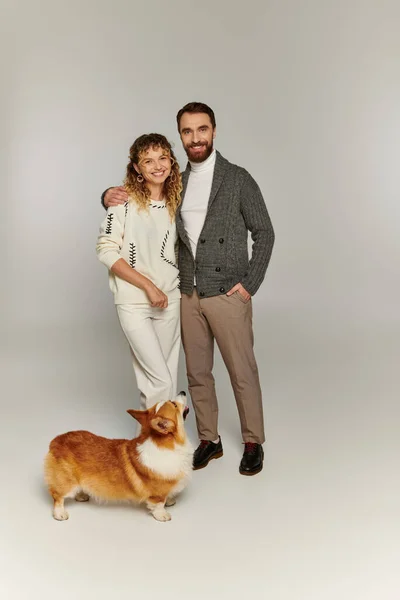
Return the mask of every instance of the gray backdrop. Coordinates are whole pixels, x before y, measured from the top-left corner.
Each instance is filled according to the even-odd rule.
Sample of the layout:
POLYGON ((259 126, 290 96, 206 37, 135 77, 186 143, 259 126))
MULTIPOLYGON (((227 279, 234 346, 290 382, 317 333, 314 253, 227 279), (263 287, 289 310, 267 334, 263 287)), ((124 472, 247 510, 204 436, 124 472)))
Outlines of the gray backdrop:
MULTIPOLYGON (((98 535, 91 562, 84 553, 69 574, 58 592, 68 594, 76 585, 95 594, 130 590, 129 566, 123 552, 103 581, 98 574, 114 534, 129 553, 135 546, 141 571, 156 569, 169 576, 191 555, 182 580, 193 598, 202 592, 231 598, 245 590, 270 592, 270 599, 396 598, 399 524, 398 433, 399 270, 400 38, 400 4, 393 0, 285 0, 140 2, 92 0, 61 2, 2 1, 2 88, 3 146, 2 224, 3 240, 2 291, 3 387, 2 482, 12 476, 5 499, 7 575, 4 582, 9 598, 25 598, 22 589, 39 589, 50 597, 59 584, 67 554, 57 559, 54 547, 79 548, 98 535), (134 513, 91 510, 93 529, 71 529, 72 523, 53 524, 49 502, 41 482, 41 462, 51 437, 70 428, 86 428, 106 436, 130 436, 133 428, 124 411, 138 402, 128 349, 118 325, 104 267, 96 260, 95 243, 103 213, 99 197, 104 188, 122 182, 130 145, 139 134, 156 130, 172 140, 182 168, 186 162, 175 125, 176 110, 192 99, 211 104, 217 117, 216 146, 227 159, 246 167, 262 188, 276 233, 276 244, 265 282, 254 300, 256 347, 264 393, 267 434, 267 468, 250 482, 236 477, 241 451, 238 421, 227 374, 217 354, 215 371, 221 406, 221 429, 227 455, 195 479, 181 509, 174 512, 175 539, 161 537, 161 554, 153 554, 148 536, 164 530, 134 513), (206 565, 198 544, 212 544, 221 559, 206 565), (240 558, 244 542, 254 550, 254 557, 240 558), (198 582, 200 564, 214 583, 198 582), (23 561, 27 579, 14 578, 23 561), (128 523, 135 525, 133 537, 124 535, 128 523), (111 531, 96 525, 106 518, 111 531), (159 557, 179 557, 177 565, 159 557), (60 532, 75 531, 67 541, 60 532)), ((72 507, 74 522, 84 507, 72 507)), ((193 413, 188 428, 195 442, 193 413)), ((187 386, 182 361, 181 386, 187 386)))

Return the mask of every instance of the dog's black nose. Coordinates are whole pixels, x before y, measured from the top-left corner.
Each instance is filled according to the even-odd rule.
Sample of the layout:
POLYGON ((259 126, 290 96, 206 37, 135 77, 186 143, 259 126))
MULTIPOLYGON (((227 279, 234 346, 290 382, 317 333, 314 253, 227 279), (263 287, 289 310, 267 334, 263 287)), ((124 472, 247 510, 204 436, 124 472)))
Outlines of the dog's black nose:
POLYGON ((189 412, 189 407, 186 406, 183 412, 183 419, 185 420, 189 412))
POLYGON ((186 397, 186 392, 182 391, 178 394, 183 396, 186 397))

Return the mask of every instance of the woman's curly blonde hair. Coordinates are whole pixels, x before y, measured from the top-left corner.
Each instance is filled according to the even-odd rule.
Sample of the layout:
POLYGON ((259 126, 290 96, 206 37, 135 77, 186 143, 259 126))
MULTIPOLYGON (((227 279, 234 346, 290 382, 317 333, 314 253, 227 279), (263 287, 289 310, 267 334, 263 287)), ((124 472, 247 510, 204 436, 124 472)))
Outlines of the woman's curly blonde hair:
POLYGON ((139 174, 135 169, 134 164, 138 164, 145 153, 151 148, 160 148, 166 152, 172 159, 172 166, 170 174, 164 183, 164 196, 167 209, 172 220, 174 219, 176 211, 181 201, 181 196, 182 186, 179 166, 172 149, 171 145, 165 137, 160 134, 152 133, 150 134, 145 134, 136 139, 130 149, 129 156, 129 161, 124 182, 125 189, 132 200, 138 204, 139 210, 144 209, 148 209, 150 202, 150 191, 146 184, 145 180, 138 181, 139 174))

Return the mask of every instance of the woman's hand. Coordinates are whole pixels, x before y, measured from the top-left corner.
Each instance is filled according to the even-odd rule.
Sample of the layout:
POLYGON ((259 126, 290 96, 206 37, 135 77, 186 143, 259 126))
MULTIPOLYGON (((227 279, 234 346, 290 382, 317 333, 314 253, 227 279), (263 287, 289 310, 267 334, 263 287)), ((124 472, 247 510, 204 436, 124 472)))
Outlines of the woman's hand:
POLYGON ((111 266, 111 272, 113 273, 125 281, 139 288, 145 292, 152 306, 162 308, 167 308, 168 304, 168 297, 147 278, 133 268, 132 268, 122 257, 111 266))
POLYGON ((158 288, 153 284, 151 284, 144 289, 149 299, 152 306, 162 308, 167 308, 168 304, 168 297, 158 288))

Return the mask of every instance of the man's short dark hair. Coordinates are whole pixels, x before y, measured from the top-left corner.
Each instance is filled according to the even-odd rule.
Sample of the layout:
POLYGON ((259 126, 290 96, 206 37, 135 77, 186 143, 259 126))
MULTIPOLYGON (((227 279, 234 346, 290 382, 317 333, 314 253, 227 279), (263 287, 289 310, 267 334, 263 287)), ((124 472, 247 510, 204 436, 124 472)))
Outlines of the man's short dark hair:
POLYGON ((178 131, 180 131, 180 124, 181 118, 184 113, 203 113, 207 114, 210 118, 213 129, 216 127, 216 122, 214 113, 212 109, 207 105, 203 103, 199 102, 190 102, 180 109, 177 115, 177 119, 178 131))

